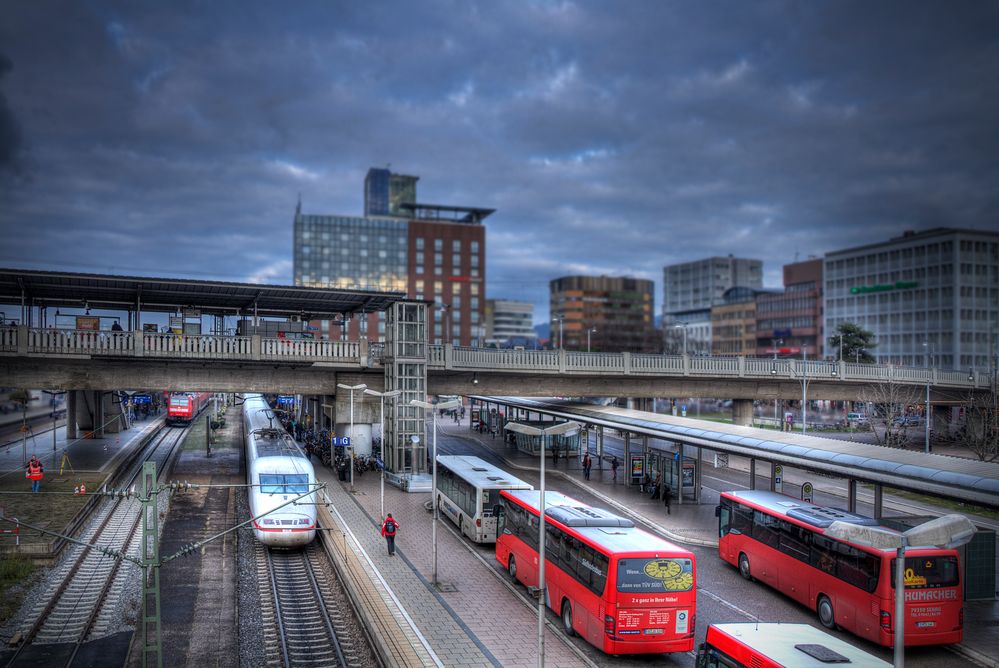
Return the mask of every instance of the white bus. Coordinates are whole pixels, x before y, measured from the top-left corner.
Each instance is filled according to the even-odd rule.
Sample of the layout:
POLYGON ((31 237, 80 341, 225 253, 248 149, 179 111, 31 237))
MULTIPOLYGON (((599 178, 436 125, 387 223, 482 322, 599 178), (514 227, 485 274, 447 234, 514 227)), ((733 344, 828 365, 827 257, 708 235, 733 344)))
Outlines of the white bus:
POLYGON ((434 501, 442 514, 454 521, 462 533, 477 543, 495 543, 497 535, 497 522, 495 509, 502 504, 499 494, 499 490, 532 490, 533 486, 475 456, 437 456, 437 488, 434 494, 434 501))

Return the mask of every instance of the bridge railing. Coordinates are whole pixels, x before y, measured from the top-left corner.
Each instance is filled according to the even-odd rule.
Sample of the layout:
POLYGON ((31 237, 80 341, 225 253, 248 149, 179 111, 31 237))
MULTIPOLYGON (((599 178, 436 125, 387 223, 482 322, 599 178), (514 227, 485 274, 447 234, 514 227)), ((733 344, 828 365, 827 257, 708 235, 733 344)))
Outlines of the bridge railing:
POLYGON ((261 359, 277 361, 305 359, 314 359, 322 361, 357 362, 360 358, 360 344, 356 342, 317 340, 297 340, 278 338, 261 338, 261 359))
POLYGON ((80 354, 100 354, 123 355, 131 354, 133 346, 133 333, 127 332, 49 329, 27 329, 27 352, 32 353, 80 354))
POLYGON ((142 351, 136 351, 136 355, 152 357, 175 357, 205 359, 249 359, 252 353, 250 337, 240 336, 217 336, 213 335, 197 336, 176 335, 171 333, 142 333, 142 351))

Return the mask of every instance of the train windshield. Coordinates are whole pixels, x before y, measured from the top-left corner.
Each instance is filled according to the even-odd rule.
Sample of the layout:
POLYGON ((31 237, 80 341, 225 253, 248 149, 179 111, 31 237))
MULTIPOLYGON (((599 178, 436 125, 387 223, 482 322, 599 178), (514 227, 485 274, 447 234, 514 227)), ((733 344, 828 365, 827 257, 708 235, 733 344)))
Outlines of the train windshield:
POLYGON ((260 489, 261 493, 270 494, 303 494, 309 491, 309 482, 307 474, 260 474, 259 479, 260 489))

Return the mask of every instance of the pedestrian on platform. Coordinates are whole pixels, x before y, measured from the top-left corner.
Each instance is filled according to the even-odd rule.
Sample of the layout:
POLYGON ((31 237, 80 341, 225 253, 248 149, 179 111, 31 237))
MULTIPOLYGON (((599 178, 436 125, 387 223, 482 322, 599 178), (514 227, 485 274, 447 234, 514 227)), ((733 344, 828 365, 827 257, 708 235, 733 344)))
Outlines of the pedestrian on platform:
POLYGON ((43 477, 44 470, 42 464, 34 454, 25 466, 26 470, 26 477, 32 481, 32 492, 36 493, 40 492, 41 481, 43 477))
POLYGON ((381 535, 386 539, 388 554, 390 556, 394 556, 395 552, 395 547, 394 542, 396 533, 399 529, 399 526, 397 522, 393 517, 391 513, 388 513, 381 528, 381 535))
POLYGON ((591 461, 588 452, 584 454, 582 462, 582 467, 585 481, 590 479, 590 473, 591 461))
POLYGON ((553 444, 551 449, 552 451, 553 466, 557 466, 559 455, 559 449, 557 444, 553 444))
POLYGON ((111 330, 115 332, 121 332, 124 330, 123 329, 117 320, 111 325, 111 330))
POLYGON ((658 500, 661 493, 662 477, 662 472, 658 471, 655 480, 651 486, 650 496, 650 500, 658 500))
POLYGON ((612 473, 612 480, 615 484, 617 480, 617 474, 619 463, 617 458, 615 454, 612 459, 611 463, 612 473))
POLYGON ((671 489, 669 484, 665 484, 663 490, 663 498, 666 511, 668 516, 670 514, 671 494, 671 489))

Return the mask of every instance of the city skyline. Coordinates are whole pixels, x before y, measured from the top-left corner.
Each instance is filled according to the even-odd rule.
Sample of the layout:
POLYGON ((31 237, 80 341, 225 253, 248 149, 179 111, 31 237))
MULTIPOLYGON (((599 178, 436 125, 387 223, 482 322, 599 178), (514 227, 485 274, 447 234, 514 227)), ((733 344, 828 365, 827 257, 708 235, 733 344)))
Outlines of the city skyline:
POLYGON ((66 6, 43 2, 8 6, 0 40, 0 266, 292 284, 293 213, 300 194, 304 211, 323 215, 363 215, 364 175, 371 166, 420 176, 420 201, 496 208, 487 222, 487 297, 532 302, 536 324, 548 321, 548 281, 569 274, 628 276, 655 280, 655 311, 661 311, 663 266, 726 254, 764 260, 764 286, 777 287, 784 264, 935 227, 991 229, 999 218, 996 137, 999 11, 995 5, 726 3, 720 5, 553 3, 497 5, 429 3, 363 6, 303 2, 291 13, 274 4, 134 6, 105 2, 66 6))

